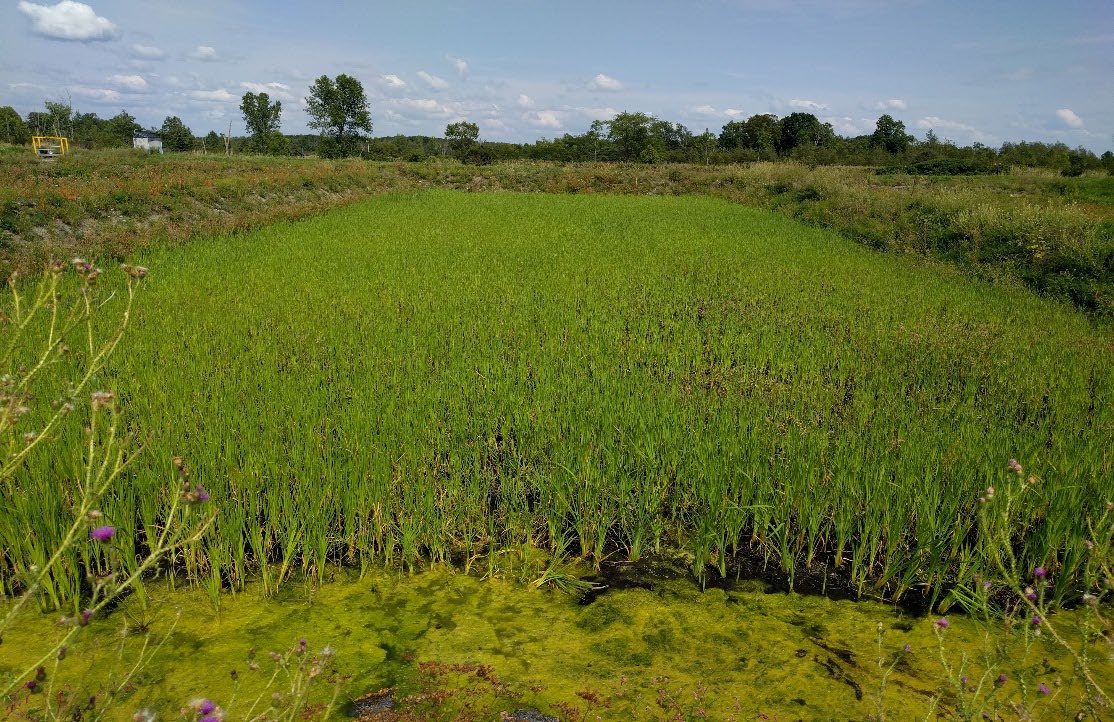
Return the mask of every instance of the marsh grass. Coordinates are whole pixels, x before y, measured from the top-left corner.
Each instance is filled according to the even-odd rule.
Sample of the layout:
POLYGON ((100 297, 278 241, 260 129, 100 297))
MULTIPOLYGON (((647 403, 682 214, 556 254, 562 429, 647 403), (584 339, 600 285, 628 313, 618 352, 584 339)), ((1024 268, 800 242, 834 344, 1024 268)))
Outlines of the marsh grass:
MULTIPOLYGON (((1098 520, 1113 493, 1111 332, 1070 308, 1021 291, 975 283, 942 265, 872 253, 830 233, 713 199, 427 193, 390 195, 315 219, 233 238, 215 237, 149 256, 156 271, 125 349, 107 375, 139 393, 124 399, 128 424, 151 433, 151 452, 138 460, 106 510, 140 541, 160 527, 171 501, 160 489, 173 455, 192 459, 192 476, 224 501, 212 533, 177 566, 216 599, 260 572, 272 593, 297 573, 319 579, 329 564, 421 566, 425 561, 456 561, 490 574, 511 563, 541 573, 504 552, 524 545, 570 551, 591 563, 673 547, 688 548, 698 577, 729 575, 739 558, 757 559, 793 579, 813 575, 839 579, 853 594, 944 606, 971 603, 964 591, 1001 572, 980 540, 978 497, 1014 455, 1039 482, 1004 518, 1019 568, 1056 568, 1046 599, 1053 606, 1078 599, 1091 585, 1085 519, 1098 520)), ((13 538, 51 539, 64 508, 47 483, 66 454, 31 454, 21 481, 33 518, 2 508, 0 523, 13 538)), ((32 554, 17 542, 2 563, 5 579, 32 554)), ((64 450, 76 442, 75 428, 59 439, 64 450)))
POLYGON ((508 163, 475 168, 440 159, 422 163, 346 161, 240 156, 148 156, 130 151, 80 151, 47 165, 28 154, 0 154, 0 270, 37 268, 50 259, 75 255, 124 260, 136 250, 177 245, 203 234, 243 232, 274 222, 305 217, 386 192, 434 188, 474 191, 546 192, 559 194, 710 195, 775 211, 812 224, 833 229, 877 250, 926 255, 955 263, 985 279, 1022 283, 1042 293, 1066 299, 1090 312, 1109 317, 1114 305, 1114 177, 1061 178, 1023 170, 1003 176, 955 177, 879 176, 870 168, 820 166, 813 168, 790 162, 729 166, 508 163))

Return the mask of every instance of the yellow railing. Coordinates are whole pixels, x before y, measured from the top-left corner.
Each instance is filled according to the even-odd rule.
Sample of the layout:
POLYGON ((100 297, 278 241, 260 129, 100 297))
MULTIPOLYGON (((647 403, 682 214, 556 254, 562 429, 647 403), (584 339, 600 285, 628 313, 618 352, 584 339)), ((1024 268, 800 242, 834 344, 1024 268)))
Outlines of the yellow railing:
POLYGON ((51 151, 51 154, 63 155, 69 152, 69 141, 67 137, 49 136, 32 136, 32 149, 39 155, 43 149, 51 151))

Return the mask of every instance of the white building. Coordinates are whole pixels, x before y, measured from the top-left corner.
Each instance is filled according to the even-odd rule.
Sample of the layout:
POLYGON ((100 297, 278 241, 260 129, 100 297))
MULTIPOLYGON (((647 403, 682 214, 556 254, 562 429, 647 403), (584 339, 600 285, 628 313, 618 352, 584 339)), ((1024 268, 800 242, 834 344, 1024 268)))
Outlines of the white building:
POLYGON ((157 134, 145 131, 139 131, 134 134, 133 139, 133 147, 148 152, 154 152, 163 153, 163 149, 162 140, 157 134))

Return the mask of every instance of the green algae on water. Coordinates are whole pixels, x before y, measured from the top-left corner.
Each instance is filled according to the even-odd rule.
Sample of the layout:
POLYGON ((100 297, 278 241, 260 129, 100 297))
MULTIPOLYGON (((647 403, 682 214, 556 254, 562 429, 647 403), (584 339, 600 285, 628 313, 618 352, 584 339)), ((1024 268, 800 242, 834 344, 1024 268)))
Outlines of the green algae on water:
MULTIPOLYGON (((224 600, 216 612, 203 590, 150 586, 148 612, 132 597, 106 619, 95 621, 50 681, 74 699, 97 694, 122 673, 149 633, 152 645, 163 641, 118 701, 113 718, 128 719, 138 709, 149 709, 161 719, 172 719, 193 698, 213 699, 235 719, 258 694, 269 668, 268 652, 288 650, 304 637, 311 653, 328 645, 336 652, 338 695, 333 717, 343 717, 347 701, 390 686, 400 700, 424 682, 417 664, 486 665, 500 682, 485 704, 497 711, 529 707, 551 711, 589 709, 603 719, 663 719, 676 712, 707 715, 709 719, 753 719, 759 715, 787 719, 861 719, 883 707, 897 720, 952 708, 960 691, 945 677, 932 619, 910 617, 890 605, 755 591, 701 590, 687 578, 659 583, 652 588, 605 591, 588 604, 554 591, 539 591, 497 579, 483 580, 443 567, 408 575, 377 569, 360 578, 348 570, 331 569, 332 580, 319 586, 289 584, 277 598, 266 598, 257 584, 224 600), (894 670, 880 690, 879 654, 894 670), (262 670, 248 669, 251 647, 262 670)), ((1082 690, 1072 684, 1072 662, 1038 639, 1027 648, 1001 625, 954 618, 943 636, 943 655, 957 670, 963 656, 969 661, 963 672, 972 688, 992 658, 1010 681, 994 687, 991 711, 1020 700, 1053 719, 1075 714, 1082 690), (1056 694, 1037 695, 1039 683, 1047 684, 1056 694)), ((54 639, 53 618, 28 613, 4 641, 0 675, 9 675, 32 661, 54 639)), ((11 710, 16 718, 36 718, 44 696, 19 693, 11 710)), ((333 683, 320 683, 311 702, 324 705, 333 694, 333 683)), ((1114 663, 1102 658, 1095 669, 1110 679, 1114 663)), ((457 696, 437 709, 450 720, 457 696)), ((1061 612, 1060 628, 1070 628, 1073 612, 1061 612)))

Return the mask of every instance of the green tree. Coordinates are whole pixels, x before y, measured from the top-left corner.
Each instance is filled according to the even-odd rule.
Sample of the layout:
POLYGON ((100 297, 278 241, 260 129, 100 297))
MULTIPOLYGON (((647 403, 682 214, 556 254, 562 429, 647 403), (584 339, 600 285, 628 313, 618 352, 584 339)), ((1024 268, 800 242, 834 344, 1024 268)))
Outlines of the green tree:
POLYGON ((757 114, 744 121, 732 121, 723 126, 719 139, 720 147, 729 150, 743 149, 755 151, 759 159, 766 157, 771 159, 775 157, 780 142, 781 126, 776 115, 770 114, 757 114))
POLYGON ((904 152, 915 138, 907 134, 904 123, 893 118, 886 113, 878 118, 870 143, 872 147, 882 148, 887 152, 893 154, 904 152))
POLYGON ((477 124, 465 121, 460 121, 455 123, 448 124, 445 131, 445 137, 451 153, 462 161, 467 161, 478 143, 479 129, 477 124))
POLYGON ((778 148, 781 153, 788 154, 797 148, 817 148, 827 143, 834 134, 830 125, 824 124, 814 115, 810 113, 795 112, 778 121, 780 133, 778 148))
POLYGON ((706 128, 705 132, 692 138, 690 148, 695 159, 705 164, 709 164, 717 146, 717 136, 706 128))
POLYGON ((159 132, 165 150, 181 152, 192 150, 194 142, 192 132, 178 116, 168 116, 164 121, 159 132))
POLYGON ((341 73, 334 81, 324 75, 316 80, 310 90, 310 95, 306 97, 307 111, 311 119, 309 126, 320 131, 324 137, 319 145, 319 153, 326 157, 349 155, 356 150, 355 140, 359 137, 360 130, 370 134, 372 128, 367 97, 359 80, 341 73))
POLYGON ((1107 171, 1108 175, 1114 175, 1114 152, 1108 151, 1104 152, 1100 158, 1101 166, 1107 171))
POLYGON ((280 132, 281 101, 271 102, 267 93, 263 92, 257 94, 249 92, 243 95, 240 107, 250 138, 248 145, 249 151, 274 155, 285 153, 289 150, 289 141, 280 132))
POLYGON ((20 145, 28 143, 30 139, 29 129, 17 111, 10 106, 0 107, 0 138, 3 142, 20 145))
POLYGON ((132 145, 132 140, 136 132, 142 130, 142 126, 137 123, 135 117, 131 115, 125 110, 121 110, 119 114, 105 121, 105 131, 112 138, 114 146, 123 147, 128 147, 132 145))
POLYGON ((626 161, 636 161, 651 158, 656 154, 650 149, 652 129, 657 118, 641 113, 622 112, 606 123, 608 130, 608 138, 613 145, 619 160, 626 161))

